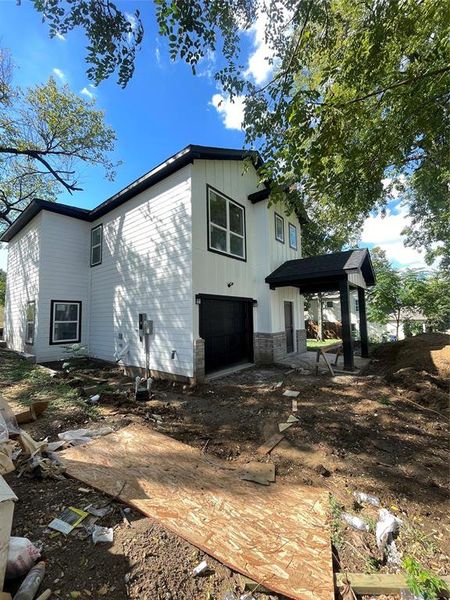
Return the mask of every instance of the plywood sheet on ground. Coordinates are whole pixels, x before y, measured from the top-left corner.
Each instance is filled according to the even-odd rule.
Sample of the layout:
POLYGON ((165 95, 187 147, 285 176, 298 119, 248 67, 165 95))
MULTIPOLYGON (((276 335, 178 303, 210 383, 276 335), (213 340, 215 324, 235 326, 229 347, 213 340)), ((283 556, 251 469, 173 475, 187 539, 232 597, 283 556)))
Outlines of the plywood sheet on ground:
POLYGON ((326 511, 327 493, 310 487, 277 484, 265 487, 239 479, 239 472, 213 464, 198 450, 142 426, 133 425, 82 446, 73 447, 62 452, 69 475, 121 499, 150 517, 157 519, 174 532, 225 564, 270 588, 291 598, 306 600, 331 600, 333 596, 333 577, 330 542, 326 511))

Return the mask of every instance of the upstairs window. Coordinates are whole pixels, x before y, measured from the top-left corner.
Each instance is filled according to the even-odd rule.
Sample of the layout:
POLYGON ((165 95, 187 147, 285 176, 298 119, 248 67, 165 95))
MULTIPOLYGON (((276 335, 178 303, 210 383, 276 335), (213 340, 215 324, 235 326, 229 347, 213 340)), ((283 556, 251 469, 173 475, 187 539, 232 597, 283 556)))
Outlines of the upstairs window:
POLYGON ((326 301, 326 307, 329 308, 333 308, 334 304, 333 301, 326 301))
POLYGON ((285 240, 284 235, 284 219, 279 214, 275 213, 274 212, 275 224, 275 239, 283 244, 285 240))
POLYGON ((99 225, 91 230, 91 244, 90 263, 91 267, 98 265, 102 263, 102 246, 103 230, 103 226, 99 225))
POLYGON ((245 219, 245 211, 244 207, 208 186, 208 250, 228 255, 241 260, 246 260, 245 219))
POLYGON ((26 309, 26 339, 25 343, 29 345, 33 345, 34 341, 35 323, 35 301, 28 301, 26 309))
POLYGON ((50 344, 71 343, 79 343, 81 340, 81 309, 82 303, 78 301, 67 301, 51 300, 51 329, 50 344))
POLYGON ((289 223, 288 227, 289 231, 289 245, 291 249, 296 250, 298 249, 297 242, 297 229, 293 224, 289 223))

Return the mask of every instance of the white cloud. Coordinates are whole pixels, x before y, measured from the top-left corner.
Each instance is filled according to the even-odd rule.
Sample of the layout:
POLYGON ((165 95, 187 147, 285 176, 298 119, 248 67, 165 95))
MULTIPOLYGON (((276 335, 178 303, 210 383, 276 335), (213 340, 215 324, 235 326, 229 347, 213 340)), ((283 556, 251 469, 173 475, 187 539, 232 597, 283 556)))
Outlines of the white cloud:
POLYGON ((213 95, 210 103, 217 111, 222 118, 224 124, 227 129, 232 129, 243 130, 242 125, 244 118, 244 96, 235 96, 232 101, 227 97, 219 93, 213 95))
POLYGON ((53 68, 53 74, 61 81, 65 81, 66 77, 64 72, 61 69, 57 68, 53 68))
POLYGON ((408 215, 408 210, 407 206, 399 204, 392 209, 388 209, 385 218, 380 214, 373 215, 367 218, 363 226, 361 239, 362 245, 367 244, 372 244, 381 248, 385 251, 388 259, 393 262, 403 267, 421 268, 426 266, 423 254, 413 248, 405 246, 400 232, 411 223, 411 219, 408 215))
POLYGON ((56 32, 55 35, 55 37, 61 41, 66 41, 66 39, 64 35, 58 32, 56 32))
MULTIPOLYGON (((91 91, 90 91, 88 87, 85 87, 79 93, 91 99, 95 98, 95 94, 91 91)), ((90 85, 89 87, 93 87, 90 83, 90 85)))
POLYGON ((266 15, 261 13, 249 31, 254 37, 253 44, 254 50, 250 55, 248 61, 248 67, 244 74, 247 77, 251 77, 257 85, 265 83, 272 72, 273 66, 269 60, 273 58, 273 49, 266 43, 265 36, 265 32, 267 24, 267 19, 266 15))

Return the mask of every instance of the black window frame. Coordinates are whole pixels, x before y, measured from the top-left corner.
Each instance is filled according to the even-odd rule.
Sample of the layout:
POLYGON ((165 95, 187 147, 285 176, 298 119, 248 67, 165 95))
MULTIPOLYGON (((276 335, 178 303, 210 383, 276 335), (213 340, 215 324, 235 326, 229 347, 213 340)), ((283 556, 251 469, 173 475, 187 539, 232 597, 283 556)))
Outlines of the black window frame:
MULTIPOLYGON (((206 186, 207 227, 207 247, 208 251, 237 260, 244 262, 247 262, 247 247, 246 224, 246 213, 245 206, 235 200, 219 190, 208 184, 206 186), (244 255, 243 257, 227 252, 219 250, 211 246, 211 237, 210 228, 211 224, 210 219, 210 193, 211 191, 225 199, 228 203, 230 202, 237 206, 242 210, 243 218, 243 243, 244 255)), ((238 236, 240 235, 230 231, 228 222, 227 224, 227 240, 228 240, 230 232, 238 236)), ((227 216, 229 213, 228 208, 227 210, 227 216)), ((222 226, 221 229, 226 230, 222 226)), ((217 227, 221 227, 216 225, 217 227)))
POLYGON ((80 343, 81 342, 82 322, 82 301, 68 300, 51 300, 50 307, 50 328, 49 345, 64 345, 80 343), (78 304, 78 320, 77 339, 71 340, 66 340, 54 341, 53 337, 54 331, 54 319, 55 305, 58 304, 78 304))
POLYGON ((334 301, 332 300, 327 300, 326 303, 326 308, 333 308, 334 306, 334 301))
POLYGON ((34 345, 35 332, 36 316, 36 302, 37 301, 33 300, 31 301, 27 301, 26 308, 26 315, 25 344, 30 346, 34 345), (29 321, 28 318, 28 309, 29 305, 33 305, 33 321, 29 321), (28 335, 28 329, 29 323, 33 323, 33 333, 30 341, 29 342, 30 338, 28 335))
POLYGON ((298 248, 298 232, 297 227, 293 224, 289 222, 288 223, 288 235, 289 247, 297 252, 298 248), (294 247, 291 243, 291 237, 290 233, 292 228, 295 232, 295 245, 294 247))
POLYGON ((281 215, 276 212, 274 212, 274 232, 275 240, 279 242, 284 244, 285 242, 285 227, 284 223, 285 219, 281 215), (282 239, 278 238, 277 235, 277 218, 281 220, 282 224, 282 239))
MULTIPOLYGON (((102 264, 103 251, 103 223, 91 228, 90 239, 90 267, 93 267, 98 266, 102 264), (93 242, 93 232, 97 230, 98 229, 100 229, 101 234, 100 245, 99 243, 100 249, 100 258, 99 262, 93 262, 93 251, 94 247, 93 242)), ((95 245, 96 248, 99 245, 95 245)))

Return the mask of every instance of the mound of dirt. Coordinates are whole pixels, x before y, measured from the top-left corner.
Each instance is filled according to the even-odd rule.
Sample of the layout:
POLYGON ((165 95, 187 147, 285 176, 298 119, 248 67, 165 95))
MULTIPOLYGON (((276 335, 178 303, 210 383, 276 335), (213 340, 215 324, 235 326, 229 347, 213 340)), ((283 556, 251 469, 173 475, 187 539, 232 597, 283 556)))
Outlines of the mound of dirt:
POLYGON ((445 380, 450 378, 450 336, 445 334, 429 333, 407 338, 401 341, 383 344, 376 348, 372 355, 378 361, 376 370, 379 374, 383 374, 388 377, 398 372, 402 369, 412 369, 419 372, 423 371, 440 379, 445 380))
POLYGON ((432 406, 441 410, 448 408, 448 384, 450 377, 450 336, 444 334, 432 333, 413 337, 397 342, 386 343, 376 348, 371 356, 376 359, 369 368, 372 372, 385 377, 387 381, 394 383, 406 391, 408 398, 424 406, 432 406))

